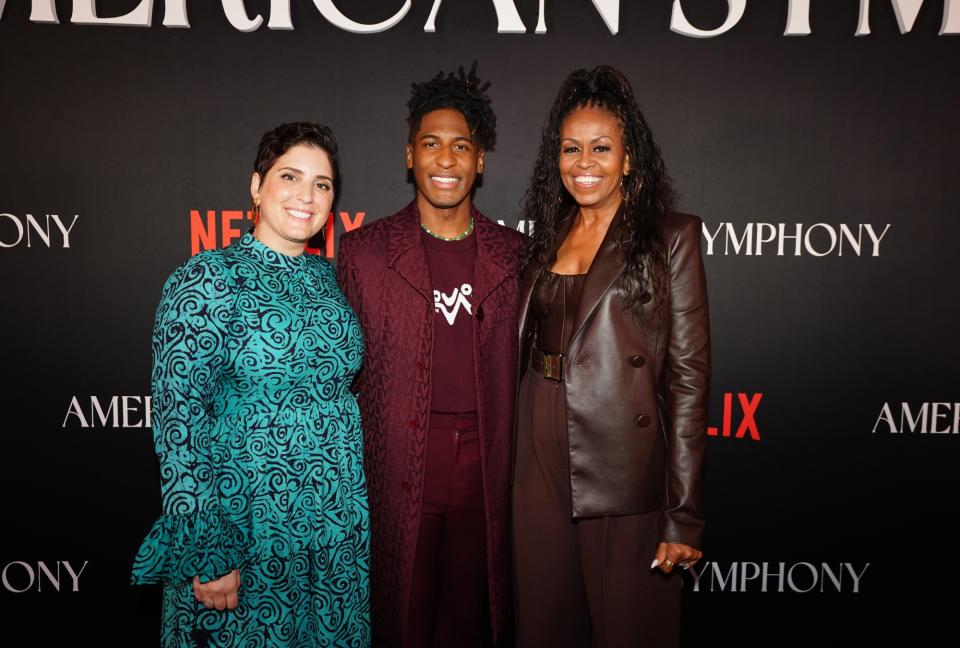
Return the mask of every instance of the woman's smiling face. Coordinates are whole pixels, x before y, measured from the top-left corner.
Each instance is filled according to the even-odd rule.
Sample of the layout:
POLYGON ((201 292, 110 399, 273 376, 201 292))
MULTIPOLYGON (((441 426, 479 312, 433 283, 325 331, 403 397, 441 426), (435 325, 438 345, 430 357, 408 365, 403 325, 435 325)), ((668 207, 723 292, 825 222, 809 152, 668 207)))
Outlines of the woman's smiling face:
POLYGON ((630 163, 623 144, 623 131, 618 118, 604 108, 585 106, 571 111, 562 122, 560 133, 559 169, 564 186, 580 207, 604 211, 615 211, 622 201, 621 190, 622 177, 629 173, 630 163))
POLYGON ((255 172, 251 182, 251 193, 255 200, 259 197, 261 216, 255 232, 256 238, 272 249, 288 255, 301 253, 307 242, 323 228, 329 216, 334 197, 334 183, 332 167, 327 153, 323 149, 311 145, 299 144, 293 146, 278 158, 262 178, 255 172))

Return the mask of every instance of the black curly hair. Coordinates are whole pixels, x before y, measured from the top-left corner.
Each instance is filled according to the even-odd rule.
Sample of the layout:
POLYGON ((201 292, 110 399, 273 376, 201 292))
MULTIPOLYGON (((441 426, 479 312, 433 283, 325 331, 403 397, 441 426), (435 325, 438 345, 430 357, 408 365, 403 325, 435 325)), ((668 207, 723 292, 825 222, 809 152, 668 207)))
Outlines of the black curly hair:
POLYGON ((643 292, 648 288, 659 289, 658 277, 665 261, 662 236, 664 215, 673 205, 675 194, 658 147, 634 96, 630 83, 624 74, 613 66, 601 65, 590 70, 580 69, 574 71, 563 81, 542 131, 542 140, 537 159, 523 203, 524 219, 534 222, 533 232, 522 254, 523 267, 534 263, 552 264, 556 256, 556 225, 576 204, 565 188, 559 172, 560 130, 565 117, 577 108, 589 106, 607 110, 617 118, 623 130, 623 145, 631 162, 629 174, 623 178, 623 218, 619 244, 625 267, 621 282, 626 295, 625 303, 628 308, 638 307, 643 292))
POLYGON ((462 66, 455 72, 440 72, 429 81, 411 84, 411 96, 407 104, 408 109, 409 139, 412 143, 424 115, 435 110, 447 108, 455 109, 464 115, 474 141, 485 151, 493 151, 496 139, 496 117, 491 106, 491 101, 486 92, 491 82, 483 82, 476 74, 477 62, 474 61, 469 73, 465 73, 462 66))

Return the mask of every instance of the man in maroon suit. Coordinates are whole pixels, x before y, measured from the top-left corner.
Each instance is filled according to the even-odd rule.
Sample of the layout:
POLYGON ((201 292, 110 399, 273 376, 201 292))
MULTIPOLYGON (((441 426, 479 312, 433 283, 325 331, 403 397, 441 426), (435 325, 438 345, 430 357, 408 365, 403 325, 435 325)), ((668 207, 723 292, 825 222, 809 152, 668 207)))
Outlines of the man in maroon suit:
POLYGON ((374 645, 413 648, 487 646, 497 641, 511 613, 508 533, 510 444, 517 356, 518 258, 523 236, 486 218, 472 204, 473 183, 484 168, 484 154, 494 147, 496 119, 474 67, 469 74, 439 73, 433 80, 412 85, 406 160, 416 186, 416 199, 399 212, 342 236, 338 254, 338 274, 344 292, 360 319, 366 345, 365 364, 357 380, 365 439, 365 463, 372 525, 371 604, 374 645))

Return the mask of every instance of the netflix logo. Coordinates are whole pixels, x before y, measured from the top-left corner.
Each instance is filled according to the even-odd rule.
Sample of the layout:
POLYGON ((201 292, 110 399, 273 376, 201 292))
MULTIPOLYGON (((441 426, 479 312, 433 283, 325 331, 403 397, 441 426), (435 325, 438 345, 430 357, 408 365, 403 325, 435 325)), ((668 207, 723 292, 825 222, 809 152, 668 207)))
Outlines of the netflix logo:
POLYGON ((722 420, 720 426, 711 426, 707 428, 707 435, 711 437, 719 437, 739 439, 761 440, 758 424, 756 418, 756 413, 762 399, 763 393, 756 393, 750 394, 725 392, 723 396, 722 420), (736 404, 733 400, 736 395, 736 404))
MULTIPOLYGON (((202 251, 225 247, 241 237, 253 222, 253 211, 229 210, 195 210, 190 210, 190 235, 191 255, 195 255, 202 251)), ((335 256, 336 231, 348 232, 361 226, 365 217, 365 212, 354 212, 341 211, 330 215, 325 226, 323 236, 324 246, 320 248, 307 247, 307 252, 331 258, 335 256)))

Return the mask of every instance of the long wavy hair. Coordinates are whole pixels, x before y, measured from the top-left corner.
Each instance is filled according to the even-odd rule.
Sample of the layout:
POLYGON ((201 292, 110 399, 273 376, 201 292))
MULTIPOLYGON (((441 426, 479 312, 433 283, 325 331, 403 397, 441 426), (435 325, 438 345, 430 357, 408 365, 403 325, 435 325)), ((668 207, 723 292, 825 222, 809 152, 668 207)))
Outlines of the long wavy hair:
POLYGON ((556 259, 557 223, 574 209, 575 202, 562 183, 559 167, 561 125, 568 114, 582 106, 606 109, 617 118, 623 131, 623 145, 631 163, 629 174, 623 178, 622 192, 623 202, 618 246, 625 266, 621 281, 627 308, 637 307, 645 290, 659 288, 659 269, 664 265, 663 220, 675 200, 673 186, 649 127, 636 101, 630 83, 623 73, 611 66, 603 65, 589 70, 580 68, 571 73, 562 84, 542 131, 542 139, 537 159, 523 203, 524 220, 533 221, 533 232, 523 252, 522 263, 524 268, 534 264, 552 264, 556 259))

